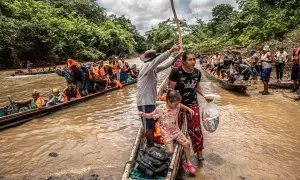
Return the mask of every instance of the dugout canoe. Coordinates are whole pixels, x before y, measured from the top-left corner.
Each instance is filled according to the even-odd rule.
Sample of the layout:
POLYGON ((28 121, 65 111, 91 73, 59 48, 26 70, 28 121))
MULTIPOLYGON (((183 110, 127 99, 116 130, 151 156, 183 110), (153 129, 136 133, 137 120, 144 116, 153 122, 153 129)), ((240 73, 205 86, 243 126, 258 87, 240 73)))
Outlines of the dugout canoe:
MULTIPOLYGON (((146 141, 144 136, 143 135, 143 129, 141 125, 136 136, 133 146, 129 159, 126 163, 124 169, 122 177, 122 180, 132 180, 131 173, 136 166, 137 165, 136 161, 138 152, 141 148, 145 148, 146 144, 146 141)), ((176 178, 181 162, 181 157, 183 153, 183 147, 177 143, 174 143, 174 151, 172 156, 171 159, 167 175, 164 177, 160 177, 166 180, 173 180, 176 178)), ((168 76, 163 82, 158 89, 158 96, 159 98, 162 94, 163 89, 167 86, 168 78, 168 76)), ((184 134, 187 135, 187 128, 186 123, 183 123, 182 129, 181 129, 184 134)), ((160 103, 162 102, 157 102, 160 103)))
MULTIPOLYGON (((109 92, 114 91, 119 89, 119 87, 113 87, 100 92, 89 95, 64 103, 48 107, 37 108, 23 112, 16 113, 0 117, 0 130, 16 126, 36 118, 51 114, 52 113, 65 108, 81 103, 99 96, 101 96, 109 92)), ((134 82, 123 84, 124 86, 128 86, 137 82, 137 80, 132 81, 134 82)))
POLYGON ((220 79, 216 77, 208 72, 201 66, 200 65, 200 70, 203 75, 208 79, 212 81, 217 82, 218 85, 224 89, 235 92, 244 93, 246 93, 247 89, 247 85, 239 84, 234 84, 230 83, 225 80, 220 79))
POLYGON ((19 76, 24 76, 39 75, 52 74, 56 72, 57 71, 43 71, 39 72, 34 72, 30 73, 26 72, 16 72, 10 75, 10 76, 14 77, 19 76))

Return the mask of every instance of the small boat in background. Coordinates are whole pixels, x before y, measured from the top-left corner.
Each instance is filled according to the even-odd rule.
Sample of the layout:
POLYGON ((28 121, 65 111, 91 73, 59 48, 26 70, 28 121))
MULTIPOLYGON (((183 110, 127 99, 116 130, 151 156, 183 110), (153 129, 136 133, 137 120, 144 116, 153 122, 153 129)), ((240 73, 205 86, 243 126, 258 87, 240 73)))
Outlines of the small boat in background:
POLYGON ((47 71, 34 72, 30 73, 19 70, 16 70, 15 73, 11 74, 10 76, 14 77, 17 76, 26 76, 37 75, 52 74, 56 72, 55 70, 47 71))
POLYGON ((200 66, 200 70, 203 75, 205 75, 206 78, 213 81, 218 83, 220 86, 221 87, 224 89, 235 92, 246 93, 247 89, 248 86, 243 84, 234 84, 230 83, 225 80, 220 79, 216 77, 210 73, 205 70, 202 66, 200 66))

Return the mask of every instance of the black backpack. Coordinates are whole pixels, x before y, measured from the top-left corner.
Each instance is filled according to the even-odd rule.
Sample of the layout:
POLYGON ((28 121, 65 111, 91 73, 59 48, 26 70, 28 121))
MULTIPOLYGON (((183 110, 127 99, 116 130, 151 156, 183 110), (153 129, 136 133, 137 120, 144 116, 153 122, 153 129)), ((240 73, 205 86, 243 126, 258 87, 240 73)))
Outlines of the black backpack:
POLYGON ((155 147, 152 147, 141 150, 138 152, 138 156, 136 160, 136 161, 138 164, 137 169, 143 173, 145 175, 149 177, 153 177, 158 176, 164 177, 167 175, 169 164, 170 166, 170 159, 167 153, 163 150, 159 148, 155 147))

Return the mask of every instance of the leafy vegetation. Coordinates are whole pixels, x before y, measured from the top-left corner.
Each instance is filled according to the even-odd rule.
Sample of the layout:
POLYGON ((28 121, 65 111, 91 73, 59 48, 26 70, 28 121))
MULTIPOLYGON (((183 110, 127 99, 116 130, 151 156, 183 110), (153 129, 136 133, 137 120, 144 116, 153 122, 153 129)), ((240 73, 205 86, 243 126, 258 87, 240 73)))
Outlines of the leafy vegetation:
MULTIPOLYGON (((200 19, 196 20, 200 23, 192 26, 184 24, 185 32, 186 32, 183 38, 183 43, 185 48, 203 52, 204 51, 219 50, 225 47, 235 45, 239 45, 250 48, 261 46, 262 43, 274 41, 281 41, 287 38, 293 31, 296 39, 299 34, 295 34, 300 29, 300 1, 296 0, 237 0, 240 9, 237 12, 230 4, 220 4, 213 8, 212 13, 212 18, 209 22, 205 23, 200 19)), ((161 50, 165 50, 171 42, 176 41, 175 28, 175 24, 169 24, 170 20, 167 20, 159 24, 158 28, 152 28, 147 35, 148 42, 152 43, 153 48, 161 50)))
POLYGON ((139 34, 135 27, 131 24, 130 20, 124 17, 107 16, 104 9, 99 6, 95 0, 2 0, 0 2, 0 66, 7 67, 20 67, 25 61, 29 60, 37 65, 47 65, 65 62, 66 58, 72 58, 84 61, 98 60, 114 54, 124 56, 129 56, 136 52, 141 52, 146 49, 145 38, 139 34))
MULTIPOLYGON (((144 51, 147 47, 163 51, 170 47, 173 43, 178 42, 178 36, 174 19, 169 19, 162 22, 156 27, 146 32, 145 37, 140 35, 131 21, 124 16, 107 15, 104 8, 100 7, 95 0, 0 0, 0 67, 21 67, 28 60, 38 65, 46 65, 64 63, 66 59, 71 58, 83 61, 89 61, 102 59, 114 54, 126 57, 144 51)), ((197 19, 198 25, 188 25, 184 19, 180 21, 183 32, 183 40, 184 48, 199 51, 219 50, 227 46, 239 45, 250 48, 259 47, 264 43, 285 44, 299 45, 295 42, 300 36, 300 0, 237 0, 240 10, 235 10, 230 4, 220 4, 212 9, 212 19, 205 24, 202 19, 197 19), (283 39, 285 43, 280 43, 283 39)))

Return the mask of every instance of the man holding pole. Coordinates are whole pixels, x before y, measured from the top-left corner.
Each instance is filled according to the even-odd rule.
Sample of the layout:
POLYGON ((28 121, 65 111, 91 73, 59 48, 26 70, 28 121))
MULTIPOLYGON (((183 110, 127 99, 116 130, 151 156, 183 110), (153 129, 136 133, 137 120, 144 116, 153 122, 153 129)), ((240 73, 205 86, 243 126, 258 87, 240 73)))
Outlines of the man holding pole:
MULTIPOLYGON (((142 112, 149 113, 153 112, 155 110, 156 100, 157 92, 156 94, 157 78, 157 73, 168 68, 173 65, 175 58, 170 59, 165 65, 157 66, 165 60, 168 59, 173 51, 181 49, 180 45, 175 44, 168 50, 162 54, 158 54, 155 50, 149 50, 144 53, 140 58, 143 63, 142 67, 140 69, 137 82, 137 102, 138 110, 142 112)), ((145 132, 147 140, 147 146, 150 147, 154 146, 154 134, 155 124, 154 119, 142 119, 144 127, 146 131, 145 132)), ((182 51, 179 51, 177 57, 178 58, 182 55, 182 51)))

